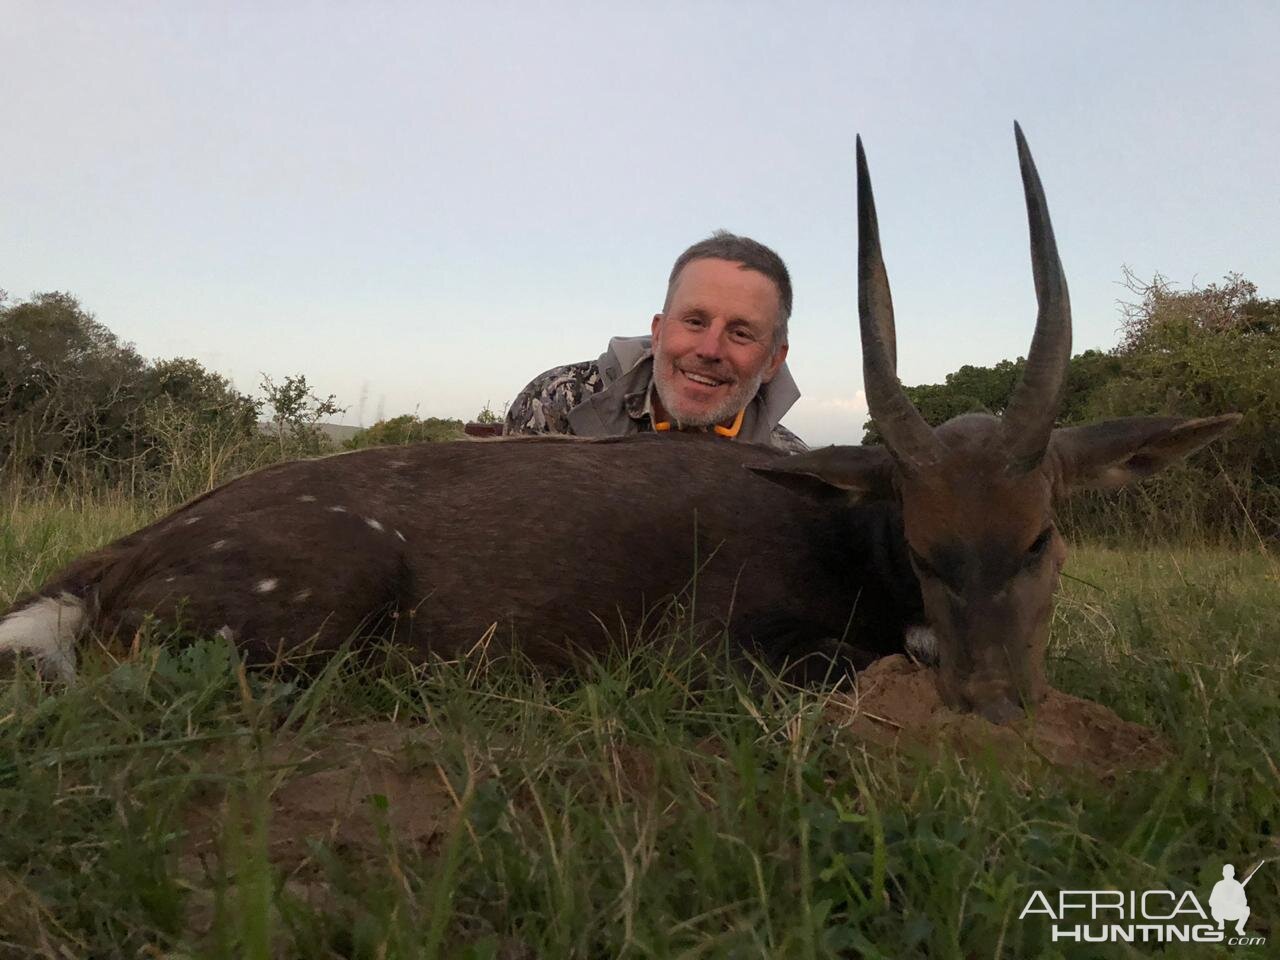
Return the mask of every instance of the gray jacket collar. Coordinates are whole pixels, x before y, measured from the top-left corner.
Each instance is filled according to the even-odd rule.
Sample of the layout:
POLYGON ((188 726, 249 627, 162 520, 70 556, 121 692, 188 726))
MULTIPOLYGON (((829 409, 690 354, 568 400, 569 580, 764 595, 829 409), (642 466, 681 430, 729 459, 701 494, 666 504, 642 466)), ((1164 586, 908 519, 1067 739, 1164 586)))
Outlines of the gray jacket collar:
MULTIPOLYGON (((613 337, 597 363, 604 389, 583 401, 567 415, 575 435, 596 437, 621 435, 638 432, 638 427, 628 412, 628 398, 648 392, 652 379, 652 359, 651 336, 613 337)), ((749 442, 768 443, 773 429, 800 396, 799 390, 784 361, 772 381, 762 385, 755 398, 749 403, 740 438, 749 442)))

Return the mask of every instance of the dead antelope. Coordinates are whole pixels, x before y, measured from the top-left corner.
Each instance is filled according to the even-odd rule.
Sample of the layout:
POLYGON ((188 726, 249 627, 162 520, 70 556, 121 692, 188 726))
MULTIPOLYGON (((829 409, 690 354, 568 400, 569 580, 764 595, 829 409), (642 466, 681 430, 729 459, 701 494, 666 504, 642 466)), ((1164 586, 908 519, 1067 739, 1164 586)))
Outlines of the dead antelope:
POLYGON ((193 500, 162 520, 76 561, 0 619, 0 651, 34 653, 64 678, 75 675, 75 642, 86 632, 129 635, 152 615, 230 637, 256 662, 306 644, 332 650, 354 635, 391 635, 419 658, 457 655, 485 636, 502 646, 514 639, 535 662, 555 664, 606 642, 606 628, 638 623, 655 605, 674 599, 691 607, 695 618, 779 661, 813 650, 840 651, 852 664, 901 648, 907 630, 928 625, 936 637, 940 688, 948 704, 1002 722, 1043 697, 1045 652, 1053 595, 1066 550, 1052 520, 1052 500, 1077 489, 1118 486, 1149 475, 1211 441, 1238 420, 1237 414, 1196 420, 1142 417, 1054 430, 1070 352, 1070 304, 1041 185, 1021 131, 1014 127, 1030 226, 1038 316, 1025 373, 1004 416, 965 415, 933 430, 910 403, 897 378, 894 319, 865 155, 858 140, 859 300, 866 394, 885 446, 829 448, 790 458, 766 448, 678 435, 583 442, 543 439, 435 444, 375 449, 263 469, 193 500))

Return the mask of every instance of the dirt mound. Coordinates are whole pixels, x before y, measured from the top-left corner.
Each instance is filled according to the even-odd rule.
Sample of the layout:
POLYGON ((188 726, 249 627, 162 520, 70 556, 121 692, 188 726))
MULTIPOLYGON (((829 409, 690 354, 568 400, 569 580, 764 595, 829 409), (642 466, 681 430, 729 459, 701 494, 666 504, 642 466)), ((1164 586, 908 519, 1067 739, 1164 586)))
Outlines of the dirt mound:
POLYGON ((966 756, 990 750, 1013 763, 1040 760, 1110 778, 1126 771, 1156 767, 1168 757, 1168 748, 1156 731, 1122 719, 1104 705, 1052 690, 1029 718, 1001 727, 974 715, 954 712, 941 703, 932 672, 899 655, 879 660, 859 675, 856 693, 833 698, 830 708, 832 719, 848 729, 854 737, 876 744, 933 750, 944 745, 966 756))
MULTIPOLYGON (((279 740, 251 762, 270 777, 269 860, 278 867, 295 872, 310 857, 309 841, 322 841, 336 849, 373 857, 383 849, 383 828, 400 844, 429 845, 450 823, 457 804, 434 758, 432 740, 422 729, 387 723, 373 723, 331 728, 317 738, 279 740)), ((226 797, 210 797, 206 803, 196 805, 188 814, 186 855, 197 859, 218 851, 227 814, 226 797)))
MULTIPOLYGON (((459 802, 437 762, 437 738, 426 729, 385 722, 332 727, 309 737, 282 737, 262 752, 220 757, 214 767, 238 766, 265 778, 260 787, 269 797, 267 823, 268 859, 294 881, 304 884, 318 872, 312 860, 315 840, 356 859, 385 857, 387 839, 425 849, 437 843, 455 823, 459 802)), ((831 696, 826 716, 858 742, 937 754, 945 749, 970 757, 992 752, 1010 767, 1040 762, 1082 770, 1107 780, 1129 770, 1153 768, 1168 757, 1168 750, 1156 731, 1122 719, 1102 705, 1053 690, 1030 718, 1000 727, 971 714, 960 714, 944 707, 936 690, 933 672, 899 656, 884 658, 859 675, 856 693, 831 696)), ((225 856, 227 832, 247 829, 251 811, 230 809, 224 792, 215 789, 188 810, 183 857, 190 876, 201 873, 200 864, 225 856)), ((627 764, 626 779, 642 785, 653 777, 650 759, 638 752, 627 764)))

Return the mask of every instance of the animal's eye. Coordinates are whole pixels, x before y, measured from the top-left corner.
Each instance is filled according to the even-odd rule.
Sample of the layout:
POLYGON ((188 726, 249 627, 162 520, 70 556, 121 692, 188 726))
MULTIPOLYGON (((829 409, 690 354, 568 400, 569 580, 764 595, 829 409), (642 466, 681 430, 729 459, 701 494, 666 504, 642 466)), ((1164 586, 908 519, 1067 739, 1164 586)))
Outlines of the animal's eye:
POLYGON ((917 572, 922 579, 926 578, 936 582, 942 586, 953 599, 962 600, 963 593, 953 576, 949 577, 941 572, 938 568, 912 547, 908 543, 908 551, 917 572))
POLYGON ((1028 563, 1033 563, 1041 557, 1051 540, 1053 535, 1054 529, 1052 524, 1043 530, 1028 549, 1026 555, 1028 563))

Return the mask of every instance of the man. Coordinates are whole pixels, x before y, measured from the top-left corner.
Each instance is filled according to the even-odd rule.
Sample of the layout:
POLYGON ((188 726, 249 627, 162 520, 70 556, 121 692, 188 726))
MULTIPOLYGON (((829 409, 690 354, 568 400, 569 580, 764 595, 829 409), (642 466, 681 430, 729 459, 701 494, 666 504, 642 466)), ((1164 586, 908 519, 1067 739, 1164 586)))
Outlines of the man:
POLYGON ((669 430, 698 431, 747 442, 767 443, 795 453, 808 448, 779 422, 800 394, 785 364, 792 293, 788 270, 775 252, 753 240, 720 230, 682 253, 671 270, 663 312, 653 317, 650 337, 614 337, 600 359, 557 367, 534 379, 509 406, 504 429, 505 435, 550 433, 600 437, 669 430))

